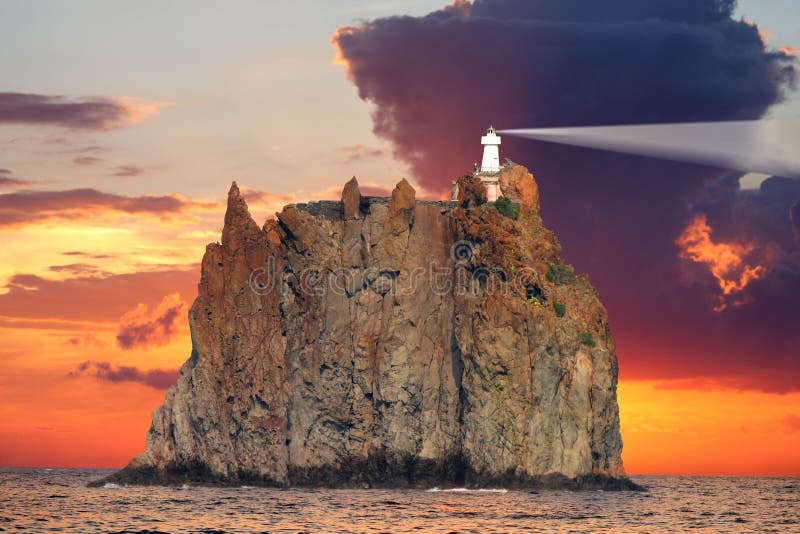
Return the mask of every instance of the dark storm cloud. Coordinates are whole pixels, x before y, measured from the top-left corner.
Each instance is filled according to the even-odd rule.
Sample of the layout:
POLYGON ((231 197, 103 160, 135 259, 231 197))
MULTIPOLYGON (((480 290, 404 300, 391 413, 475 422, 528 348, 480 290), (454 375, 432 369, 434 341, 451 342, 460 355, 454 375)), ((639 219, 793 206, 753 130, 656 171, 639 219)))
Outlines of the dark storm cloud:
POLYGON ((110 98, 69 99, 59 96, 18 93, 0 93, 0 124, 53 125, 92 130, 105 130, 119 128, 132 119, 132 111, 126 103, 110 98))
POLYGON ((468 168, 475 150, 475 135, 494 121, 503 128, 651 122, 757 118, 778 99, 795 72, 787 54, 765 51, 756 27, 730 18, 731 1, 689 0, 646 2, 627 0, 600 2, 541 0, 477 0, 468 16, 453 8, 420 18, 400 17, 380 19, 355 28, 342 28, 334 38, 362 98, 375 102, 375 132, 392 140, 400 157, 409 161, 425 186, 446 192, 450 178, 468 168))
POLYGON ((800 199, 800 179, 773 177, 768 178, 755 190, 741 190, 738 186, 738 177, 733 174, 715 182, 708 182, 707 191, 693 204, 694 208, 709 214, 715 221, 715 225, 726 238, 744 237, 749 240, 759 242, 762 246, 768 243, 777 248, 783 253, 791 253, 795 248, 792 213, 793 207, 800 199))
MULTIPOLYGON (((767 49, 756 26, 732 17, 734 2, 709 0, 612 0, 601 2, 574 0, 477 0, 473 5, 463 2, 424 17, 389 17, 338 30, 333 40, 362 99, 375 103, 374 131, 391 142, 396 156, 410 164, 419 182, 428 189, 445 195, 452 179, 469 170, 480 155, 479 135, 490 124, 500 128, 517 128, 758 119, 793 87, 798 69, 794 57, 767 49)), ((712 168, 506 138, 501 153, 532 168, 541 187, 544 220, 562 239, 567 259, 591 276, 609 310, 619 348, 623 378, 677 378, 712 377, 750 387, 773 390, 796 389, 800 383, 796 328, 787 325, 800 323, 800 309, 781 296, 799 285, 785 229, 791 230, 789 211, 768 192, 759 191, 746 198, 735 190, 736 178, 712 168), (720 289, 706 267, 680 258, 675 242, 696 214, 707 205, 714 239, 746 240, 772 231, 761 223, 769 220, 784 229, 771 237, 770 272, 764 279, 753 282, 739 300, 750 303, 712 311, 720 289), (750 215, 736 219, 742 209, 750 215)))
POLYGON ((131 366, 114 366, 108 362, 96 362, 86 361, 79 365, 76 371, 70 373, 71 377, 82 374, 89 374, 100 380, 113 383, 130 382, 139 383, 156 389, 163 390, 176 383, 179 373, 179 369, 152 369, 144 370, 131 366))

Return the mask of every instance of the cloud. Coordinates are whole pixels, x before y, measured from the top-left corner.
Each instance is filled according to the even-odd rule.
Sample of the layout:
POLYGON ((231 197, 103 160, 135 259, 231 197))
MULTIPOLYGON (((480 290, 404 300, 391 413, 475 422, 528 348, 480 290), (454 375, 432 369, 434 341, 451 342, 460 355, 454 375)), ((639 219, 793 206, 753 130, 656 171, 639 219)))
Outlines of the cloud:
POLYGON ((118 345, 124 349, 129 349, 166 344, 175 335, 186 318, 187 306, 178 293, 174 293, 166 296, 151 310, 143 303, 137 304, 136 308, 125 313, 120 319, 118 333, 116 337, 118 345))
POLYGON ((108 254, 98 254, 90 253, 82 251, 66 251, 61 253, 62 255, 71 256, 80 256, 89 258, 94 259, 109 259, 115 256, 108 254))
POLYGON ((785 45, 787 46, 782 46, 778 47, 778 50, 789 55, 796 55, 800 54, 800 47, 791 46, 785 45))
POLYGON ((74 153, 96 153, 103 152, 109 149, 105 147, 94 145, 90 145, 88 146, 82 147, 75 149, 70 150, 69 152, 74 153))
POLYGON ((48 125, 90 130, 113 130, 141 120, 157 112, 163 104, 130 97, 97 97, 72 99, 61 96, 6 92, 0 94, 0 124, 48 125))
POLYGON ((73 347, 105 347, 106 343, 97 338, 94 334, 90 333, 84 333, 78 336, 68 338, 66 341, 67 344, 73 347))
POLYGON ((78 366, 77 370, 70 373, 72 377, 84 374, 89 374, 99 380, 114 383, 130 382, 139 383, 155 389, 164 390, 176 383, 179 373, 179 369, 154 369, 142 370, 133 366, 114 366, 109 362, 105 361, 99 362, 86 361, 78 366))
POLYGON ((343 164, 352 164, 364 160, 378 158, 386 156, 388 153, 383 147, 374 147, 358 144, 354 145, 338 147, 338 151, 345 156, 339 162, 343 164))
POLYGON ((14 178, 11 171, 7 169, 0 169, 0 188, 5 187, 10 187, 25 186, 31 184, 28 182, 14 178))
POLYGON ((162 217, 183 214, 191 210, 207 210, 220 208, 218 203, 191 200, 179 195, 157 195, 127 196, 102 192, 94 189, 74 189, 58 191, 22 191, 0 195, 0 228, 35 223, 50 219, 81 219, 104 213, 131 214, 144 214, 162 217))
POLYGON ((118 166, 113 168, 112 176, 123 177, 135 177, 140 175, 144 173, 144 169, 140 167, 132 165, 125 165, 123 166, 118 166))
POLYGON ((73 159, 72 162, 77 165, 83 165, 85 166, 94 165, 103 161, 102 159, 92 156, 80 156, 73 159))
POLYGON ((277 194, 261 190, 249 189, 245 189, 242 194, 248 205, 263 205, 270 206, 283 205, 295 202, 297 202, 298 196, 292 193, 286 194, 277 194))
MULTIPOLYGON (((793 55, 766 47, 757 25, 733 17, 733 0, 611 0, 600 2, 577 0, 477 0, 472 4, 462 1, 422 17, 388 17, 340 28, 332 38, 339 60, 362 99, 374 105, 373 132, 389 142, 394 157, 409 164, 421 187, 446 195, 452 179, 468 171, 480 155, 479 135, 491 124, 503 129, 758 119, 787 96, 796 82, 799 64, 793 55)), ((771 180, 749 196, 738 190, 738 177, 719 169, 504 137, 501 154, 532 168, 542 192, 542 217, 561 239, 567 260, 590 275, 608 309, 617 342, 622 376, 628 379, 688 379, 699 376, 731 380, 741 386, 776 391, 800 389, 800 363, 796 358, 800 309, 788 295, 800 294, 800 267, 789 209, 800 200, 790 181, 771 180), (713 312, 721 287, 685 275, 693 260, 683 258, 676 242, 698 214, 706 216, 715 244, 752 244, 759 265, 770 265, 769 273, 745 286, 735 298, 749 303, 713 312)))
POLYGON ((795 72, 785 53, 765 52, 756 27, 731 19, 731 3, 708 0, 644 3, 637 0, 616 0, 602 4, 572 0, 478 0, 471 7, 447 8, 424 17, 391 17, 340 29, 332 38, 362 99, 375 103, 374 132, 394 143, 395 156, 410 163, 426 189, 445 191, 450 180, 472 164, 476 134, 493 122, 504 128, 624 123, 633 118, 642 122, 656 122, 662 117, 696 120, 702 117, 755 118, 777 100, 795 72), (696 83, 698 72, 703 76, 703 86, 696 83), (492 83, 475 83, 476 77, 492 83), (744 71, 753 78, 740 79, 744 71))
POLYGON ((54 265, 49 267, 49 270, 58 273, 66 273, 75 276, 106 277, 111 275, 112 273, 105 271, 94 265, 83 263, 71 263, 73 264, 59 265, 54 265))
POLYGON ((762 265, 751 265, 747 263, 747 259, 756 247, 753 243, 729 243, 715 242, 712 238, 712 230, 705 215, 697 214, 678 239, 677 243, 681 249, 680 253, 681 257, 699 263, 705 264, 718 283, 721 294, 719 302, 715 307, 714 311, 722 311, 729 305, 741 305, 746 302, 735 299, 751 282, 763 278, 767 272, 767 268, 762 265), (733 297, 734 300, 729 300, 725 297, 733 297))
POLYGON ((60 280, 52 280, 29 274, 15 274, 4 288, 8 291, 0 296, 0 315, 7 318, 73 321, 87 321, 117 323, 120 317, 140 304, 156 309, 163 296, 179 292, 183 301, 192 301, 196 296, 199 277, 199 264, 182 268, 172 266, 148 272, 109 275, 104 277, 90 276, 81 276, 60 280))

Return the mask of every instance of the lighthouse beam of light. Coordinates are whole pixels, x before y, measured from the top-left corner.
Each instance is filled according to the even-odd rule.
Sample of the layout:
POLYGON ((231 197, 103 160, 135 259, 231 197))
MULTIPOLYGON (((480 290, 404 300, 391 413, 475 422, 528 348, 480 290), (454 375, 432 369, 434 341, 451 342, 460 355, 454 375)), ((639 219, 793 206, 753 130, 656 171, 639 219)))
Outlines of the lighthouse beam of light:
POLYGON ((700 164, 733 170, 793 178, 800 177, 800 119, 785 120, 769 120, 655 124, 558 128, 522 129, 498 130, 502 134, 536 140, 700 164))

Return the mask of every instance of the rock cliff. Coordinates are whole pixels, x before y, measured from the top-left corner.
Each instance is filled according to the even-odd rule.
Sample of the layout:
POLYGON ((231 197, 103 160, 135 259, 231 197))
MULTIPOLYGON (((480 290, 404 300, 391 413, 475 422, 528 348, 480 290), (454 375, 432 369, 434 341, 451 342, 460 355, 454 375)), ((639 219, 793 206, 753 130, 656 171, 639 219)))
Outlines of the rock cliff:
POLYGON ((110 480, 134 483, 172 483, 186 481, 227 484, 385 486, 480 485, 634 488, 624 476, 616 395, 617 360, 604 309, 588 281, 563 264, 559 242, 541 223, 537 183, 523 166, 505 166, 499 177, 502 192, 511 202, 487 205, 484 186, 470 176, 460 179, 458 202, 416 202, 414 189, 403 179, 388 198, 361 197, 355 178, 345 185, 341 201, 289 205, 260 229, 253 220, 235 182, 230 190, 221 242, 206 246, 198 295, 189 313, 193 351, 162 405, 153 414, 146 450, 110 480))

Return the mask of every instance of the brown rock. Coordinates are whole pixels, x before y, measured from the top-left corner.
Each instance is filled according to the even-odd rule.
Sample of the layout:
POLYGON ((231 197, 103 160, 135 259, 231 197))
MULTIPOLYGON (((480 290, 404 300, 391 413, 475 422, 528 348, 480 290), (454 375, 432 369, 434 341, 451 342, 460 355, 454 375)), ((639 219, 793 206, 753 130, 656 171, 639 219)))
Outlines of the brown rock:
MULTIPOLYGON (((464 180, 462 208, 415 201, 413 188, 403 180, 395 189, 390 202, 365 204, 362 217, 351 219, 353 203, 343 211, 344 203, 287 205, 275 221, 258 229, 235 185, 231 188, 222 243, 207 246, 198 295, 189 314, 193 351, 162 405, 154 412, 145 451, 109 480, 137 483, 199 482, 232 484, 392 486, 479 485, 632 488, 624 477, 616 396, 617 362, 605 312, 585 276, 560 285, 547 280, 548 266, 561 263, 559 243, 536 216, 513 221, 482 202, 479 185, 464 180), (565 304, 566 313, 556 314, 553 303, 565 304)), ((508 191, 532 209, 537 205, 524 168, 507 179, 508 191)))
POLYGON ((357 180, 354 176, 345 185, 342 192, 342 207, 344 220, 350 220, 359 218, 360 207, 361 203, 361 197, 357 180))
POLYGON ((227 208, 225 218, 225 223, 222 235, 222 242, 224 246, 233 249, 238 248, 242 243, 243 239, 256 237, 260 232, 258 226, 252 218, 245 201, 241 195, 236 182, 233 181, 228 193, 227 208))
POLYGON ((513 164, 514 165, 504 166, 499 176, 500 189, 503 195, 520 204, 524 211, 531 211, 538 212, 540 208, 538 186, 533 176, 525 167, 513 164))
POLYGON ((396 186, 392 192, 391 199, 389 205, 389 214, 391 218, 400 216, 408 218, 413 211, 415 204, 415 191, 404 177, 396 186))
POLYGON ((457 200, 460 207, 468 209, 487 203, 487 194, 486 187, 481 183, 480 179, 471 175, 465 175, 458 179, 457 183, 458 195, 457 200))
POLYGON ((393 190, 386 217, 382 224, 382 231, 376 245, 375 258, 377 262, 376 266, 383 270, 399 272, 407 247, 410 229, 416 206, 414 188, 403 178, 393 190))

